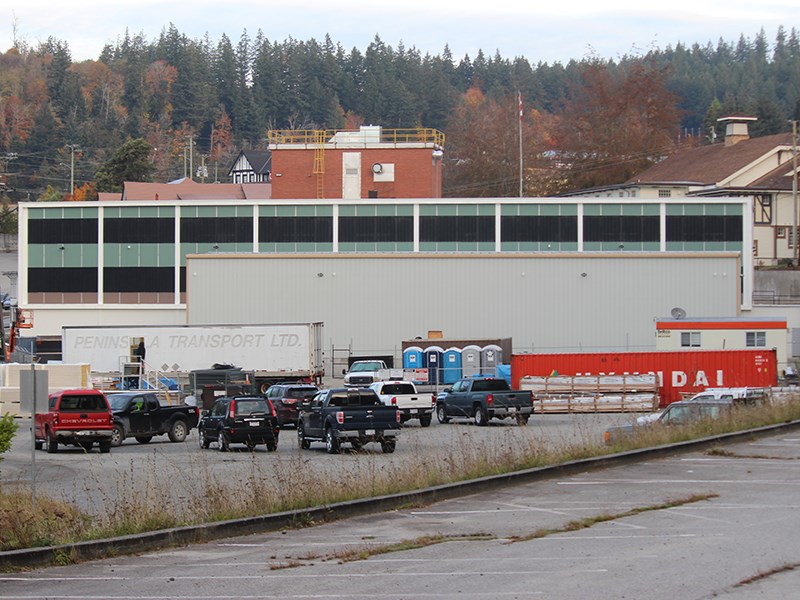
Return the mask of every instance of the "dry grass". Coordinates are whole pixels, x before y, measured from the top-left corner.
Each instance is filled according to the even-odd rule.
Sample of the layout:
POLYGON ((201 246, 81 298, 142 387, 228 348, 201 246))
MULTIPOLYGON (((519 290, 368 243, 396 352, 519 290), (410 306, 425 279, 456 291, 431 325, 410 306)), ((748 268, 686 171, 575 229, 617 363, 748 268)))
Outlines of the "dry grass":
POLYGON ((38 498, 34 510, 30 493, 11 492, 7 493, 0 491, 0 550, 8 550, 20 548, 55 545, 75 540, 76 532, 80 532, 91 526, 92 519, 72 505, 65 502, 46 498, 38 498))
MULTIPOLYGON (((229 471, 213 469, 218 462, 199 452, 177 466, 155 452, 143 461, 141 455, 112 481, 100 472, 76 484, 72 495, 89 499, 79 507, 70 502, 39 497, 36 513, 32 512, 29 491, 7 491, 0 495, 0 549, 42 546, 142 532, 177 526, 225 520, 332 504, 337 502, 415 490, 441 484, 555 464, 627 450, 800 419, 800 402, 738 410, 729 418, 682 428, 644 428, 634 436, 608 448, 595 433, 577 431, 559 442, 549 444, 516 434, 514 427, 499 429, 491 438, 479 441, 466 429, 434 457, 402 463, 388 463, 372 452, 345 456, 348 468, 335 478, 322 471, 307 452, 272 453, 266 463, 257 455, 248 455, 246 474, 234 479, 229 471)), ((425 457, 425 448, 411 448, 410 456, 425 457)), ((296 527, 314 524, 300 518, 296 527)))

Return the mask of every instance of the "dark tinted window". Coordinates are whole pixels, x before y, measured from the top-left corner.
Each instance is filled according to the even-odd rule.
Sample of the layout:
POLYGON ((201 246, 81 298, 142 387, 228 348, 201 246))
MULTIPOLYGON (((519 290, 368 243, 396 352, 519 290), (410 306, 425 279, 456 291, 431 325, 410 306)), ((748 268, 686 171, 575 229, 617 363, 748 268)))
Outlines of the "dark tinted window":
POLYGON ((386 395, 395 394, 415 394, 416 391, 413 385, 408 383, 394 383, 390 384, 387 384, 382 387, 382 394, 386 395))
POLYGON ((268 413, 268 405, 266 399, 259 399, 253 398, 251 399, 238 399, 234 400, 235 404, 235 416, 249 415, 257 413, 268 413))
POLYGON ((62 395, 60 403, 59 410, 64 411, 104 411, 108 409, 105 397, 94 394, 92 395, 62 395))
POLYGON ((317 393, 318 389, 311 387, 306 388, 291 388, 287 389, 284 395, 285 397, 298 399, 311 398, 317 393))
POLYGON ((502 240, 506 242, 577 242, 577 216, 506 216, 501 218, 502 240))
POLYGON ((486 380, 477 380, 473 383, 472 390, 475 391, 507 391, 509 388, 505 380, 499 379, 488 379, 486 380))
POLYGON ((66 267, 38 268, 28 267, 28 292, 98 292, 98 276, 97 269, 93 267, 66 267))
POLYGON ((377 394, 370 390, 368 391, 349 391, 335 392, 332 394, 328 404, 330 406, 344 407, 351 406, 367 406, 380 404, 377 394))

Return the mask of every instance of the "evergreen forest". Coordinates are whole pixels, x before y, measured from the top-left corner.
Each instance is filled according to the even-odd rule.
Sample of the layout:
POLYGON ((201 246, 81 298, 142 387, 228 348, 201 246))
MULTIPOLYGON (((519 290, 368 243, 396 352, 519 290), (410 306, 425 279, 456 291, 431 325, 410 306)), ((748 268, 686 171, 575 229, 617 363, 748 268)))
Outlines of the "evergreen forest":
POLYGON ((354 129, 368 124, 391 128, 433 127, 446 133, 444 176, 445 196, 513 196, 519 194, 519 138, 523 140, 525 196, 538 196, 622 182, 683 146, 721 142, 718 116, 742 112, 759 118, 751 127, 751 136, 787 132, 800 109, 800 33, 780 28, 771 41, 762 30, 751 37, 655 49, 613 60, 589 56, 563 64, 535 62, 535 57, 452 56, 447 45, 435 56, 401 45, 390 47, 377 36, 365 49, 346 49, 332 40, 268 40, 260 31, 253 36, 244 31, 237 39, 190 39, 171 24, 155 39, 127 32, 115 45, 107 45, 96 60, 73 61, 67 41, 51 38, 33 48, 20 43, 0 55, 0 193, 7 201, 31 200, 94 199, 98 191, 119 191, 122 180, 165 181, 191 176, 200 182, 228 181, 227 172, 241 149, 266 149, 268 129, 354 129))

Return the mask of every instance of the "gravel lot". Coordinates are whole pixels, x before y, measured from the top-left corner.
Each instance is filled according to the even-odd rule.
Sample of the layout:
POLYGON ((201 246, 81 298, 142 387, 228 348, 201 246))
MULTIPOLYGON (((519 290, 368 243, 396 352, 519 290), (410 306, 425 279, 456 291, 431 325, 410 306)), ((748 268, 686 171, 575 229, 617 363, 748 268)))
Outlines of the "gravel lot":
MULTIPOLYGON (((345 450, 339 455, 327 455, 323 444, 315 443, 310 450, 299 451, 294 428, 282 429, 277 451, 269 454, 262 445, 251 454, 243 447, 224 453, 217 452, 215 443, 209 450, 200 450, 195 429, 184 443, 170 443, 165 435, 144 446, 130 439, 107 455, 101 455, 96 448, 89 453, 74 447, 60 447, 56 455, 37 450, 35 458, 37 492, 73 501, 91 512, 102 512, 124 501, 163 502, 169 494, 178 502, 201 498, 209 486, 246 487, 253 478, 273 482, 276 487, 326 481, 330 479, 374 477, 382 472, 421 467, 434 461, 456 461, 467 456, 499 456, 538 444, 551 448, 600 439, 607 426, 630 420, 632 415, 614 414, 560 415, 533 415, 527 426, 519 427, 511 420, 493 421, 485 428, 476 427, 465 420, 443 425, 434 421, 430 427, 422 429, 415 420, 406 424, 393 454, 383 455, 378 444, 368 444, 360 454, 345 450)), ((29 420, 22 419, 12 447, 0 464, 0 482, 6 490, 15 485, 30 489, 32 456, 29 420)))

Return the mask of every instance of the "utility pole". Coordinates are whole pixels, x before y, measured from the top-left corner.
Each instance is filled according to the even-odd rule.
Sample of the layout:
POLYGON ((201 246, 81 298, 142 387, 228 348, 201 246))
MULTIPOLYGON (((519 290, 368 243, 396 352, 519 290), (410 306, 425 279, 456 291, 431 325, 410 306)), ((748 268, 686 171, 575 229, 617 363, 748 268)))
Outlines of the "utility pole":
POLYGON ((187 136, 189 141, 188 140, 189 148, 189 179, 193 179, 194 174, 193 165, 193 151, 194 141, 191 136, 187 136))
POLYGON ((519 197, 523 198, 523 178, 524 180, 523 172, 523 152, 522 129, 523 109, 521 91, 518 90, 519 114, 519 197))
POLYGON ((792 120, 792 193, 793 211, 794 219, 793 224, 794 262, 795 266, 800 266, 798 246, 798 197, 798 177, 797 144, 798 124, 798 120, 792 120))
POLYGON ((71 153, 70 172, 70 190, 69 194, 71 199, 74 198, 74 158, 75 154, 76 146, 75 144, 67 144, 66 147, 70 149, 71 153))

